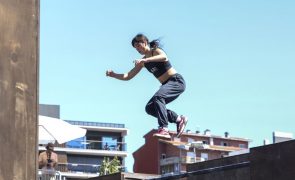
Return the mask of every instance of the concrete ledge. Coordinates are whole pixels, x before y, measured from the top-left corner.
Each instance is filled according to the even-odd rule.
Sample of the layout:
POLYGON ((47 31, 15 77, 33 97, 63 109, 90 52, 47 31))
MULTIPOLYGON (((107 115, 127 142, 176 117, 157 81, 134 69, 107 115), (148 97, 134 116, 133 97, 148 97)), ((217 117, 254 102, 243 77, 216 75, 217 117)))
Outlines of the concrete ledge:
POLYGON ((271 180, 295 180, 295 140, 290 140, 292 141, 288 141, 259 147, 253 148, 250 151, 251 154, 250 159, 251 162, 250 171, 251 180, 266 180, 264 179, 271 180))
POLYGON ((147 179, 159 178, 162 176, 158 175, 150 174, 134 173, 130 173, 120 172, 121 173, 117 173, 109 175, 101 176, 88 179, 91 180, 123 180, 132 179, 136 180, 147 179))

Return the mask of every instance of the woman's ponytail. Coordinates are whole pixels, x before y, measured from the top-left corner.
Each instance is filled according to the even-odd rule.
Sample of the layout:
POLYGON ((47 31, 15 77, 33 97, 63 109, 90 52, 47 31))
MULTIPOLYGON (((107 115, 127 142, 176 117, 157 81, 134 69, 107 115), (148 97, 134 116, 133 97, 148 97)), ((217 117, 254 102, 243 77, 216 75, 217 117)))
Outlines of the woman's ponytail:
POLYGON ((160 48, 160 40, 158 39, 156 39, 154 40, 149 43, 150 47, 154 49, 159 48, 160 48))

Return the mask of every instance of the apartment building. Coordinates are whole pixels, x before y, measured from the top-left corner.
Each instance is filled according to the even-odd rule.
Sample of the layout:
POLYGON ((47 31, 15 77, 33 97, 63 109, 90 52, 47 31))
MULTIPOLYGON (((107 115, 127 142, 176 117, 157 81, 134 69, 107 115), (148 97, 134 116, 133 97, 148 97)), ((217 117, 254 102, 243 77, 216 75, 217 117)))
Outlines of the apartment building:
POLYGON ((180 138, 176 138, 176 132, 170 132, 172 139, 165 139, 153 137, 153 134, 157 131, 154 129, 149 132, 144 136, 145 140, 145 144, 133 153, 134 161, 133 171, 136 173, 159 174, 176 173, 185 172, 187 164, 210 160, 220 158, 227 156, 231 152, 245 150, 249 149, 249 143, 251 140, 244 138, 230 137, 228 132, 223 136, 211 135, 210 130, 207 130, 202 134, 199 132, 194 133, 189 131, 183 134, 180 138))
MULTIPOLYGON (((63 144, 59 144, 55 143, 55 151, 58 155, 59 160, 57 169, 62 179, 86 179, 90 177, 95 177, 99 175, 99 169, 101 164, 105 157, 109 158, 111 160, 116 156, 120 160, 122 167, 122 171, 125 171, 125 159, 128 155, 127 150, 127 143, 125 142, 125 138, 128 132, 128 130, 124 124, 108 123, 95 122, 83 121, 79 121, 65 120, 69 123, 88 130, 85 136, 71 141, 63 144)), ((40 109, 39 114, 42 115, 57 118, 59 118, 59 105, 39 105, 40 109)), ((46 147, 43 145, 39 145, 39 152, 44 151, 46 147)))

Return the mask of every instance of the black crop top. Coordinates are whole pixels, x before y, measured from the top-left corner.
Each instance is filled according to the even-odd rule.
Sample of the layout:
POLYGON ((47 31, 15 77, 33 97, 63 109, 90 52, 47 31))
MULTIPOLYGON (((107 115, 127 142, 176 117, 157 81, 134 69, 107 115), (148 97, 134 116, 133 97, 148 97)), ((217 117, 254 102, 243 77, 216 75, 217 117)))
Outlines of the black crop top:
MULTIPOLYGON (((157 78, 164 74, 166 72, 172 67, 170 62, 169 61, 166 61, 162 62, 150 62, 144 63, 144 65, 149 72, 150 72, 157 78)), ((152 57, 153 55, 153 50, 152 52, 152 57)))
POLYGON ((144 64, 144 65, 149 72, 150 72, 157 78, 164 74, 168 70, 172 67, 169 61, 165 61, 163 62, 149 62, 144 64))

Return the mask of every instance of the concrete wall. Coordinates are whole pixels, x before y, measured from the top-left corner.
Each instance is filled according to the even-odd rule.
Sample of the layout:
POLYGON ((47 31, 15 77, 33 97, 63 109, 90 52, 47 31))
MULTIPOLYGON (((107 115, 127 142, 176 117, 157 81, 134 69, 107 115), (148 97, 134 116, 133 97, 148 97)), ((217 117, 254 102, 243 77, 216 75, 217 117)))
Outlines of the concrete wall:
POLYGON ((193 173, 189 176, 188 180, 208 180, 212 179, 217 180, 295 180, 295 173, 294 169, 295 165, 295 140, 291 140, 293 141, 289 141, 252 148, 250 149, 250 153, 246 154, 229 157, 193 164, 187 166, 188 172, 195 172, 205 170, 210 170, 203 173, 193 173), (239 166, 242 162, 248 162, 248 164, 239 166), (234 165, 234 163, 238 165, 226 168, 228 166, 234 165), (226 167, 222 169, 218 170, 219 167, 226 167))
POLYGON ((192 164, 187 166, 187 171, 189 172, 200 171, 204 170, 204 173, 200 173, 191 175, 188 179, 191 180, 213 180, 211 179, 218 180, 250 180, 250 170, 249 166, 239 166, 238 164, 249 161, 249 154, 245 154, 243 155, 235 156, 212 160, 209 161, 205 161, 201 163, 192 164), (227 169, 227 166, 231 165, 235 165, 236 163, 236 166, 228 167, 227 169), (212 169, 215 168, 215 170, 212 169), (211 169, 208 168, 213 168, 211 169))
POLYGON ((14 0, 1 0, 0 3, 0 129, 0 142, 1 146, 0 153, 0 180, 36 180, 37 158, 37 122, 38 88, 39 44, 39 0, 28 0, 24 1, 14 0))
POLYGON ((115 174, 101 176, 92 178, 87 179, 89 180, 124 180, 124 177, 122 173, 113 173, 115 174))
POLYGON ((188 165, 187 168, 188 173, 184 174, 175 175, 169 176, 164 176, 134 174, 122 173, 125 176, 118 176, 118 174, 111 175, 92 178, 94 180, 102 180, 105 178, 109 178, 114 180, 127 179, 136 179, 167 180, 181 179, 182 180, 294 180, 295 174, 294 168, 295 166, 295 140, 264 146, 252 148, 250 149, 250 153, 228 157, 212 160, 202 162, 188 165))
POLYGON ((161 176, 153 174, 148 174, 134 173, 130 173, 118 172, 120 173, 116 173, 109 175, 101 176, 87 179, 90 180, 142 180, 147 179, 160 178, 161 176))
POLYGON ((250 160, 251 161, 250 170, 251 180, 294 180, 295 178, 295 140, 291 140, 293 141, 288 141, 259 147, 253 148, 250 151, 251 155, 250 160))

